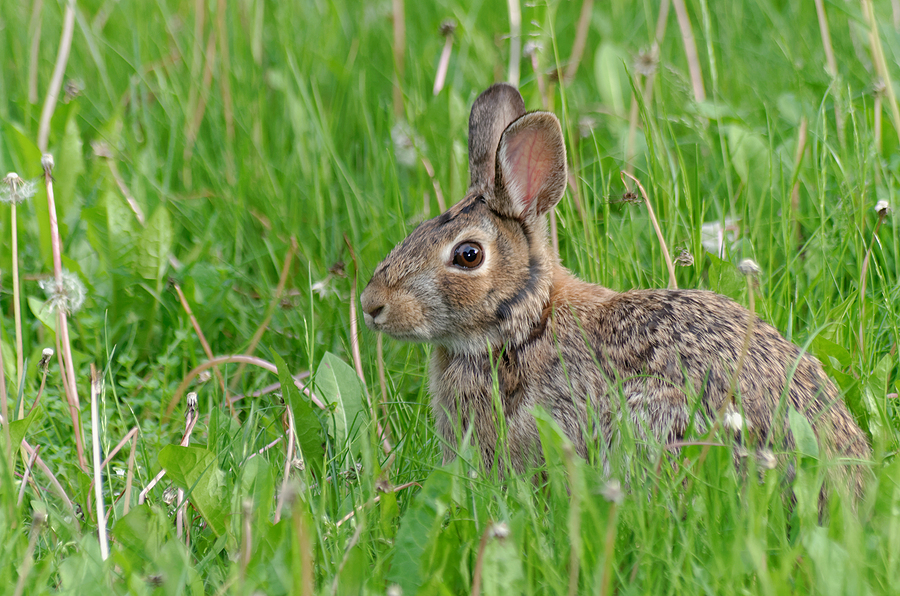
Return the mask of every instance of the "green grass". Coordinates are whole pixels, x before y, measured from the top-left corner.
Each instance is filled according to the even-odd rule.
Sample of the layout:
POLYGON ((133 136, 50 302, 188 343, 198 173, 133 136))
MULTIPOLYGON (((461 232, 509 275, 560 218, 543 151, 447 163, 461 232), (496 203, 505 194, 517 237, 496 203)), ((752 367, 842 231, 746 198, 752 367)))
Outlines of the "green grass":
MULTIPOLYGON (((597 467, 573 457, 551 424, 541 425, 548 462, 540 486, 526 476, 500 480, 479 472, 470 453, 444 467, 427 406, 427 346, 383 342, 391 457, 384 455, 370 417, 351 368, 349 303, 353 279, 359 291, 380 259, 422 219, 439 214, 434 183, 450 205, 467 186, 466 124, 476 94, 507 73, 509 52, 507 2, 407 4, 401 116, 395 116, 390 1, 79 2, 67 76, 82 92, 56 109, 49 129, 64 265, 86 284, 88 300, 69 320, 83 426, 90 447, 89 366, 101 370, 101 446, 106 454, 136 425, 135 476, 127 516, 124 495, 129 444, 105 467, 103 481, 111 539, 111 559, 101 560, 91 479, 77 464, 73 429, 55 356, 37 412, 24 434, 80 510, 74 519, 39 469, 17 503, 26 459, 16 453, 0 467, 1 578, 11 594, 25 569, 23 593, 224 593, 383 593, 396 584, 407 594, 469 593, 478 574, 482 593, 567 594, 891 594, 900 583, 900 488, 897 345, 900 338, 900 231, 891 213, 877 229, 876 201, 900 205, 900 137, 883 94, 880 138, 876 138, 876 82, 868 26, 857 3, 825 3, 838 74, 829 76, 814 3, 688 1, 707 100, 695 102, 678 22, 671 8, 651 97, 641 96, 634 171, 648 191, 670 249, 687 248, 695 264, 677 270, 678 286, 710 288, 748 302, 735 264, 751 257, 763 267, 755 307, 762 317, 822 359, 875 448, 873 486, 857 508, 835 495, 826 522, 818 523, 816 486, 829 462, 797 453, 796 505, 785 504, 782 472, 760 470, 752 457, 736 469, 731 448, 685 448, 678 455, 642 459, 626 428, 623 450, 611 455, 612 476, 625 486, 617 500, 597 467), (298 425, 305 466, 292 468, 287 500, 275 523, 285 464, 284 440, 258 458, 249 456, 284 435, 282 401, 273 393, 236 402, 237 420, 229 416, 217 377, 197 385, 199 418, 188 449, 176 448, 184 431, 184 398, 170 421, 163 415, 183 377, 207 359, 174 285, 181 287, 214 356, 244 353, 271 312, 255 355, 273 363, 280 354, 291 372, 313 371, 318 394, 338 405, 321 414, 299 392, 284 392, 298 425), (458 21, 446 86, 436 97, 431 92, 441 49, 440 22, 450 16, 458 21), (737 221, 722 261, 702 248, 701 224, 737 221), (169 486, 187 491, 189 540, 177 536, 169 486), (403 121, 415 140, 415 158, 407 164, 391 138, 403 121), (170 472, 139 507, 137 497, 163 463, 170 472), (279 300, 276 286, 293 238, 298 245, 279 300), (120 181, 148 219, 145 228, 126 204, 120 181), (805 148, 798 166, 794 155, 805 121, 805 148), (420 158, 434 166, 433 181, 420 158)), ((570 190, 557 210, 562 261, 579 275, 617 290, 666 286, 666 267, 644 207, 619 202, 632 98, 633 58, 651 46, 659 8, 653 2, 594 3, 585 54, 573 80, 560 84, 546 74, 569 59, 578 24, 580 2, 522 5, 523 37, 542 45, 537 57, 550 89, 547 107, 562 118, 579 204, 570 190)), ((65 3, 44 1, 37 63, 31 67, 31 3, 5 6, 0 29, 0 172, 40 177, 39 119, 56 57, 65 3), (29 103, 28 80, 35 69, 40 100, 29 103)), ((44 183, 18 210, 19 262, 23 291, 24 401, 30 406, 39 391, 41 349, 57 345, 38 282, 53 272, 44 183)), ((17 390, 9 207, 0 204, 0 340, 11 403, 17 390)), ((900 40, 888 2, 874 7, 889 74, 900 81, 900 40)), ((238 394, 257 391, 279 379, 255 366, 219 368, 238 394)), ((368 396, 380 402, 375 336, 362 327, 360 346, 368 396)), ((530 60, 522 60, 520 85, 529 110, 545 108, 530 60)))

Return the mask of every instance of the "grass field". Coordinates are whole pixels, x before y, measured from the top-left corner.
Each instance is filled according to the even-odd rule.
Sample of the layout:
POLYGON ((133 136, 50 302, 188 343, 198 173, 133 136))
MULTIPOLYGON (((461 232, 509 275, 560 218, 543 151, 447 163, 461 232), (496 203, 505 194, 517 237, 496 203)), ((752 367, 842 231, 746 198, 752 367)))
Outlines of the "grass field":
POLYGON ((894 2, 665 1, 665 20, 657 2, 438 2, 401 5, 403 0, 264 2, 81 1, 71 10, 65 1, 6 2, 0 15, 0 173, 17 172, 0 189, 0 296, 4 416, 0 478, 0 588, 8 593, 213 594, 895 594, 900 588, 900 370, 900 229, 895 220, 900 188, 900 16, 894 2), (752 257, 761 267, 755 312, 821 360, 874 446, 873 482, 857 506, 835 494, 821 522, 817 510, 818 486, 829 463, 808 443, 795 455, 794 505, 784 498, 784 470, 766 470, 752 456, 736 469, 731 446, 693 446, 648 460, 630 456, 641 447, 625 428, 624 452, 612 454, 612 477, 576 457, 549 423, 541 426, 547 464, 539 487, 528 476, 499 479, 478 469, 473 451, 444 467, 427 403, 428 347, 384 340, 383 353, 352 304, 380 259, 418 223, 461 198, 468 183, 466 128, 471 101, 493 81, 517 79, 529 109, 551 109, 562 120, 574 182, 556 211, 560 257, 579 276, 617 290, 668 285, 667 266, 644 206, 628 202, 620 171, 628 170, 644 184, 673 257, 685 249, 694 263, 675 269, 679 287, 715 289, 747 305, 750 297, 735 264, 752 257), (302 372, 325 408, 320 410, 290 379, 302 372), (444 48, 450 51, 443 86, 434 92, 444 48), (53 191, 59 238, 50 222, 48 182, 53 191), (53 154, 52 180, 44 175, 41 154, 53 154), (71 26, 71 51, 59 51, 71 26), (183 390, 198 393, 191 409, 183 390), (42 367, 42 350, 56 351, 42 367))

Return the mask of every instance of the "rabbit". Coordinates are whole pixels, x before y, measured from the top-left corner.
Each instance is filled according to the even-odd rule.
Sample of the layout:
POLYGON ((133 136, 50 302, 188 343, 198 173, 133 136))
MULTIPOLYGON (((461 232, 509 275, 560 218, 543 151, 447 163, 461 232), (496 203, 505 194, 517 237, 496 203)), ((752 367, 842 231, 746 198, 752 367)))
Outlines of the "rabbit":
POLYGON ((566 151, 560 124, 554 113, 527 110, 516 87, 500 83, 489 88, 476 99, 470 115, 468 147, 471 182, 465 197, 448 211, 419 225, 378 265, 360 298, 366 326, 397 339, 433 343, 430 377, 431 406, 446 462, 453 458, 461 437, 471 430, 486 470, 502 460, 496 452, 498 441, 497 415, 504 417, 510 465, 518 473, 543 461, 533 407, 542 406, 562 428, 580 456, 587 457, 590 440, 603 440, 606 449, 615 448, 618 425, 631 422, 638 436, 649 433, 665 445, 682 439, 686 431, 705 432, 725 412, 742 413, 740 428, 763 445, 776 441, 788 450, 794 447, 788 424, 788 406, 807 417, 825 454, 847 458, 836 473, 858 496, 863 491, 865 463, 871 454, 869 443, 816 359, 783 338, 775 328, 756 317, 735 388, 732 382, 752 313, 725 296, 702 290, 632 290, 621 293, 582 281, 563 267, 549 242, 546 215, 562 199, 567 183, 566 151))

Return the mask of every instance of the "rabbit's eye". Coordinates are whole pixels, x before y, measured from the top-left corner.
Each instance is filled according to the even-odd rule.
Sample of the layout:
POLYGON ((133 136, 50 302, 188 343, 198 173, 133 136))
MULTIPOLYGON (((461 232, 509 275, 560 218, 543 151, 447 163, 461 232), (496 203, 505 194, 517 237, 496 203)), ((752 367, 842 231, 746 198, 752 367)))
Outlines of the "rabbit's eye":
POLYGON ((483 249, 479 244, 471 242, 463 242, 457 246, 454 250, 453 264, 459 267, 467 269, 474 269, 481 265, 484 259, 483 249))

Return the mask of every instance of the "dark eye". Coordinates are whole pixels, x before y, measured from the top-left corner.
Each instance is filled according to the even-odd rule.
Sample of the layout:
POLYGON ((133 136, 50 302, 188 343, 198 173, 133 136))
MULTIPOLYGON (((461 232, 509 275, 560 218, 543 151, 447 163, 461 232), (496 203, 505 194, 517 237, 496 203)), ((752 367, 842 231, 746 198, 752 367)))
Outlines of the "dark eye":
POLYGON ((484 259, 483 249, 479 244, 471 242, 463 242, 454 249, 453 264, 459 267, 467 269, 473 269, 479 267, 482 263, 484 259))

